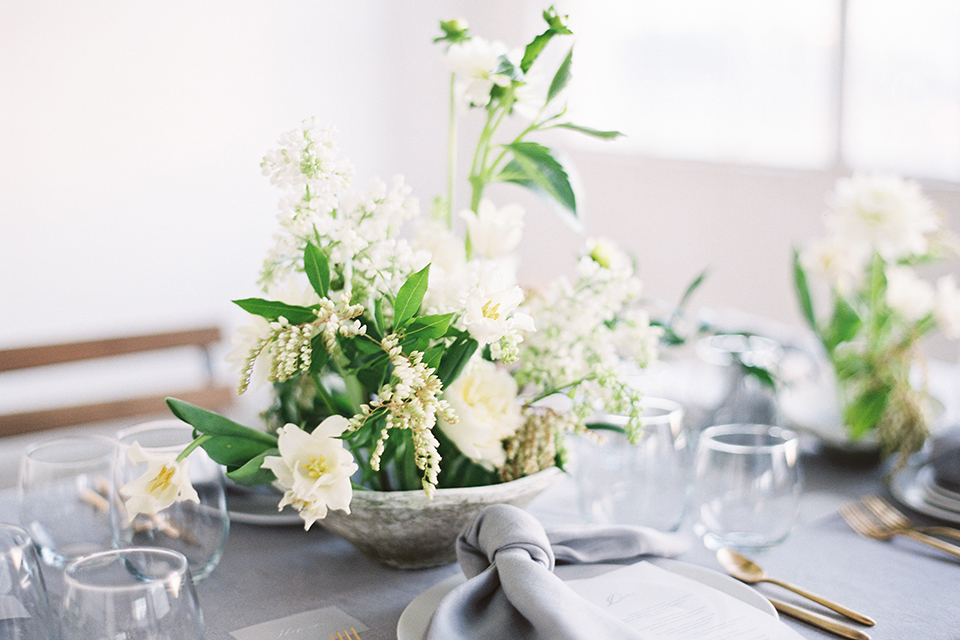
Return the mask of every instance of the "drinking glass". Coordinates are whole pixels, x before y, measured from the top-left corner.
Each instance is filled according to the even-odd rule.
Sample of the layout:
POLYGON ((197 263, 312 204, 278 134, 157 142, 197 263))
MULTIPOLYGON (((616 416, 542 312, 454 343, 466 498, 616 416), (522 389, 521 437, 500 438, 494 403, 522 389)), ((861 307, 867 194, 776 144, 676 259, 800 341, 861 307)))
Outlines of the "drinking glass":
POLYGON ((723 381, 722 399, 714 409, 708 424, 751 423, 773 425, 779 425, 779 410, 775 388, 760 377, 766 374, 776 375, 776 366, 782 355, 781 347, 776 341, 761 336, 738 334, 720 334, 701 339, 697 344, 697 352, 701 359, 722 369, 723 381))
POLYGON ((19 483, 20 521, 39 550, 42 560, 48 565, 61 567, 69 560, 80 555, 113 547, 109 511, 110 480, 116 442, 108 438, 93 435, 61 438, 37 442, 28 447, 22 461, 19 483))
POLYGON ((124 506, 122 486, 147 472, 148 462, 131 462, 128 453, 131 445, 136 441, 148 455, 163 455, 175 457, 194 439, 192 426, 177 420, 161 420, 145 423, 117 433, 119 443, 113 486, 117 492, 117 498, 113 500, 111 518, 116 546, 140 546, 161 547, 175 550, 187 557, 194 580, 201 580, 212 572, 221 558, 229 529, 229 518, 226 505, 222 467, 211 459, 202 448, 194 449, 187 458, 190 481, 199 496, 199 503, 180 501, 153 515, 137 514, 131 522, 124 506))
POLYGON ((754 424, 730 424, 709 427, 702 432, 698 444, 695 474, 697 517, 694 529, 709 548, 730 547, 743 550, 761 549, 783 542, 797 518, 802 483, 799 454, 799 442, 796 433, 781 428, 754 424))
POLYGON ((685 514, 691 478, 692 456, 689 435, 683 421, 684 411, 678 402, 645 396, 642 401, 638 442, 630 443, 624 430, 628 420, 626 416, 608 415, 593 423, 594 437, 583 437, 578 440, 575 474, 578 484, 582 516, 589 522, 643 525, 664 531, 672 531, 678 529, 685 514))
POLYGON ((63 640, 201 640, 204 634, 201 608, 190 575, 186 558, 176 551, 156 548, 131 547, 95 553, 72 561, 65 567, 61 617, 63 640))
POLYGON ((40 562, 32 541, 26 531, 18 526, 10 524, 0 524, 0 591, 0 638, 7 640, 49 640, 58 638, 58 629, 52 615, 48 595, 40 568, 40 562))

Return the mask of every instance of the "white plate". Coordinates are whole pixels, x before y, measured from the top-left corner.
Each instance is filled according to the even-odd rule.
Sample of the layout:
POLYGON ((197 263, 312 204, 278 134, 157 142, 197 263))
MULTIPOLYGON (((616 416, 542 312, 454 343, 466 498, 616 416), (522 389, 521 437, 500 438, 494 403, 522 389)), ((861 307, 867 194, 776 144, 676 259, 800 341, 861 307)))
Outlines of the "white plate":
POLYGON ((921 474, 927 465, 906 467, 894 474, 890 482, 890 488, 893 495, 897 500, 919 512, 954 523, 960 524, 960 512, 938 506, 928 501, 929 494, 928 489, 924 484, 921 474))
MULTIPOLYGON (((673 573, 693 580, 727 594, 776 618, 778 614, 768 600, 755 590, 730 577, 707 568, 665 558, 646 558, 650 563, 673 573)), ((405 608, 398 622, 397 634, 399 640, 423 640, 433 613, 444 596, 455 587, 466 580, 461 572, 434 585, 419 595, 405 608)), ((555 574, 564 579, 573 579, 597 575, 620 568, 624 565, 563 565, 555 567, 555 574)))
POLYGON ((283 495, 271 487, 244 487, 232 484, 228 484, 226 495, 227 508, 232 522, 248 524, 271 526, 282 526, 298 524, 302 525, 303 521, 295 510, 288 506, 279 512, 277 506, 283 495))

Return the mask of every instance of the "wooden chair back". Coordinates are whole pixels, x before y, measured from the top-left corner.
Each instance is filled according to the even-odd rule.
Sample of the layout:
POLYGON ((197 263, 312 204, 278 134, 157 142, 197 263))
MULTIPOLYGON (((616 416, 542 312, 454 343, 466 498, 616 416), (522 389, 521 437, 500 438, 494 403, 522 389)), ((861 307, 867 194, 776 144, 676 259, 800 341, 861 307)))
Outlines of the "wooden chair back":
POLYGON ((0 412, 0 437, 56 428, 168 412, 164 399, 170 395, 215 411, 231 405, 235 397, 234 388, 216 382, 210 352, 221 340, 221 330, 215 326, 201 328, 74 342, 20 347, 0 350, 0 372, 11 372, 67 363, 102 361, 119 356, 195 347, 206 371, 206 379, 198 386, 180 389, 171 389, 169 393, 138 394, 123 398, 52 408, 4 413, 0 412))

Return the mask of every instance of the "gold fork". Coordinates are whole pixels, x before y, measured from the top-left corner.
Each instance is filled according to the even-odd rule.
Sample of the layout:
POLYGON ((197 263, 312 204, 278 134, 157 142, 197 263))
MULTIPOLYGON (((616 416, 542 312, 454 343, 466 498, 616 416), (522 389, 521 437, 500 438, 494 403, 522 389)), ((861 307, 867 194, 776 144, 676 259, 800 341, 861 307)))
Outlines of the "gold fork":
POLYGON ((927 534, 953 538, 960 541, 960 529, 942 526, 920 526, 910 520, 907 516, 881 497, 876 495, 869 495, 860 499, 862 503, 882 520, 892 526, 904 529, 912 529, 927 534))
POLYGON ((345 630, 336 632, 336 635, 330 632, 330 640, 362 640, 355 630, 352 626, 349 631, 345 630))
POLYGON ((839 511, 844 520, 859 534, 868 537, 881 540, 888 540, 897 535, 904 535, 960 558, 960 547, 948 543, 909 527, 896 526, 890 522, 879 519, 876 513, 861 502, 854 502, 842 506, 839 511))

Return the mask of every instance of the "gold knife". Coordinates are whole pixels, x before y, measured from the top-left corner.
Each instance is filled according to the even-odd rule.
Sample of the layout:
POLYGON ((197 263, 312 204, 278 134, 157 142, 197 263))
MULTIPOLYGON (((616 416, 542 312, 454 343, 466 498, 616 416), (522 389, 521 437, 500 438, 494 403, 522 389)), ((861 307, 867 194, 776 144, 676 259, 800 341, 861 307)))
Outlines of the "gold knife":
POLYGON ((814 612, 803 609, 773 598, 767 598, 775 608, 782 613, 791 616, 809 624, 852 640, 870 640, 870 636, 863 631, 814 612))

